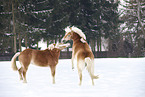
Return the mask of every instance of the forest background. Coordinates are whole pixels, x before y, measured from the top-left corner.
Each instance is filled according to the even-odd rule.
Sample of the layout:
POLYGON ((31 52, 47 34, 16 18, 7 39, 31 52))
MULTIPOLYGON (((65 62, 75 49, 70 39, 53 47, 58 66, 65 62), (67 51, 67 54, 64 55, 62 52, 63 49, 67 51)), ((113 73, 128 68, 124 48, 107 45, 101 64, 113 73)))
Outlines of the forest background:
MULTIPOLYGON (((1 0, 0 3, 0 54, 11 53, 16 53, 14 52, 22 51, 22 47, 28 48, 39 49, 38 43, 42 40, 49 45, 50 43, 59 42, 65 33, 64 30, 65 27, 74 25, 82 30, 85 34, 87 38, 87 42, 88 42, 93 52, 97 51, 100 52, 102 51, 102 47, 104 44, 106 51, 115 52, 121 55, 126 55, 126 56, 130 55, 136 57, 144 56, 145 46, 145 0, 122 0, 124 1, 123 5, 119 0, 1 0), (121 6, 121 8, 118 7, 121 6)), ((69 49, 66 50, 69 51, 69 49)))

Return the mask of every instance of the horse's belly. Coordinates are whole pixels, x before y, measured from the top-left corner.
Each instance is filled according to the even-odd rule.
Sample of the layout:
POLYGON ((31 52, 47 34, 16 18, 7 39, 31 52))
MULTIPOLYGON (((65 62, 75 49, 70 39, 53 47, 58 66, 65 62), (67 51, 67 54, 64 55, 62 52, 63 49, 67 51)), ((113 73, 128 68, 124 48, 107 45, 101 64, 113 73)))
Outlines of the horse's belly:
POLYGON ((50 65, 46 62, 36 61, 32 60, 31 63, 32 64, 43 67, 48 67, 50 65))

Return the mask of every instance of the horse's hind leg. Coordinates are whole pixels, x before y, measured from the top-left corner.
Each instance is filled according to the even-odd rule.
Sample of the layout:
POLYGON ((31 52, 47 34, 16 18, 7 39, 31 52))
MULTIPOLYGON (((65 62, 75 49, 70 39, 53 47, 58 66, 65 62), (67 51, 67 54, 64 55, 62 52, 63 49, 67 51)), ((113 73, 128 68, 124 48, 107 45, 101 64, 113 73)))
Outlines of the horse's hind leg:
POLYGON ((26 76, 26 74, 29 64, 27 65, 22 65, 22 74, 21 72, 23 79, 23 83, 27 83, 26 76))
POLYGON ((92 81, 92 85, 94 85, 94 70, 92 69, 94 69, 91 63, 87 63, 87 69, 92 81))
POLYGON ((83 84, 82 83, 82 72, 85 67, 85 62, 83 60, 79 60, 78 59, 77 64, 78 73, 80 81, 79 85, 83 84))
POLYGON ((26 71, 28 70, 24 70, 23 72, 23 76, 24 80, 23 78, 23 83, 27 83, 26 76, 26 71))
POLYGON ((23 68, 22 67, 17 71, 19 72, 20 80, 23 80, 23 75, 22 77, 23 72, 23 68))
POLYGON ((22 66, 18 71, 20 76, 20 80, 23 80, 23 83, 27 83, 26 79, 26 75, 27 69, 25 67, 25 70, 22 66))
POLYGON ((94 75, 94 61, 89 61, 91 60, 87 61, 87 68, 88 72, 90 75, 92 81, 92 85, 94 85, 94 79, 98 79, 99 77, 94 75))
POLYGON ((80 81, 79 85, 83 84, 82 83, 82 72, 79 68, 78 71, 80 81))

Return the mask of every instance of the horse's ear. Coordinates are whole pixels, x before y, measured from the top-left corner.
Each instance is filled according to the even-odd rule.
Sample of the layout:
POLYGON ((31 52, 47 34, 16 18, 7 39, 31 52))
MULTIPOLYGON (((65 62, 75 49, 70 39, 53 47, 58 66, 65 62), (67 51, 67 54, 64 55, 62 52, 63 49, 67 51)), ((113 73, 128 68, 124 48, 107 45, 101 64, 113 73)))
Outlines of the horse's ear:
POLYGON ((50 50, 54 49, 56 44, 54 42, 52 45, 51 43, 48 47, 49 51, 50 50))

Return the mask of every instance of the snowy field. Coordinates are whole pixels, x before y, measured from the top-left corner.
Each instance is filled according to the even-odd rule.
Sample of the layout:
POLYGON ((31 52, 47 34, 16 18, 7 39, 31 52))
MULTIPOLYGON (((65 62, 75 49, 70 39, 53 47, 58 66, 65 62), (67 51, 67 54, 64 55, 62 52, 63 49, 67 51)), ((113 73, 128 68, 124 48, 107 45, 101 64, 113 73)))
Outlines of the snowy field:
MULTIPOLYGON (((71 68, 71 60, 69 59, 60 59, 56 69, 56 84, 52 84, 52 79, 50 71, 50 68, 46 67, 39 67, 34 65, 30 65, 30 66, 27 73, 27 82, 29 83, 25 84, 19 80, 19 77, 18 72, 12 70, 11 66, 10 61, 6 61, 0 62, 0 97, 145 97, 145 58, 103 58, 99 59, 95 59, 95 75, 99 75, 99 79, 94 80, 95 84, 95 86, 91 86, 91 80, 88 73, 86 69, 83 72, 83 77, 82 86, 77 85, 79 82, 76 65, 74 71, 71 68)), ((18 66, 19 62, 17 62, 18 66)))

